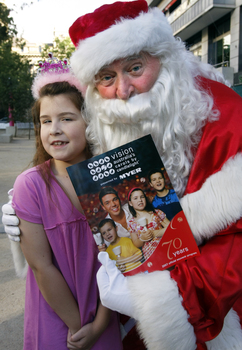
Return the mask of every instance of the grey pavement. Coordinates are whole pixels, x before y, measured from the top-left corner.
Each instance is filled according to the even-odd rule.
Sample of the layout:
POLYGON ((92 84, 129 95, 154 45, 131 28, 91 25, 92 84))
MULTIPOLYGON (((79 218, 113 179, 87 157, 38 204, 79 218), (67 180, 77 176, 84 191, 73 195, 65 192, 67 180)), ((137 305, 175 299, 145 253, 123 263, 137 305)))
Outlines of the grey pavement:
MULTIPOLYGON (((23 346, 23 330, 24 308, 25 285, 25 281, 16 276, 13 264, 9 241, 7 236, 4 232, 4 228, 1 222, 0 227, 0 350, 22 350, 23 346)), ((35 142, 34 138, 30 139, 18 138, 14 138, 11 143, 0 143, 0 209, 8 200, 7 191, 14 186, 13 185, 16 178, 23 170, 27 168, 33 157, 35 148, 35 142)))

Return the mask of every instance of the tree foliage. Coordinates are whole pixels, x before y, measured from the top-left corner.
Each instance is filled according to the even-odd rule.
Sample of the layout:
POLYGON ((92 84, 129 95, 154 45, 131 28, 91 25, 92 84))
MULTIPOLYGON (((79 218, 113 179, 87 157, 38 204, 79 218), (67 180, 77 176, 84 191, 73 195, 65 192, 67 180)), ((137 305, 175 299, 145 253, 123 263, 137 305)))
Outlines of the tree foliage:
POLYGON ((7 42, 11 43, 12 38, 17 34, 16 27, 13 22, 13 21, 12 17, 9 17, 10 13, 10 10, 2 3, 0 3, 0 46, 3 42, 7 42))
POLYGON ((49 48, 51 47, 47 44, 45 46, 42 50, 41 55, 43 59, 46 59, 48 57, 48 53, 51 51, 53 54, 53 56, 58 58, 58 60, 62 60, 66 58, 68 58, 68 60, 73 52, 74 52, 75 48, 71 41, 72 40, 68 37, 61 39, 57 37, 54 40, 54 44, 53 48, 49 48))
MULTIPOLYGON (((13 40, 17 33, 13 20, 9 15, 11 11, 2 3, 0 3, 0 97, 1 95, 0 104, 0 116, 8 116, 8 111, 11 107, 12 115, 14 120, 23 120, 27 109, 30 107, 33 101, 31 93, 32 77, 28 60, 20 55, 12 51, 13 40)), ((20 46, 25 44, 19 39, 20 46)))

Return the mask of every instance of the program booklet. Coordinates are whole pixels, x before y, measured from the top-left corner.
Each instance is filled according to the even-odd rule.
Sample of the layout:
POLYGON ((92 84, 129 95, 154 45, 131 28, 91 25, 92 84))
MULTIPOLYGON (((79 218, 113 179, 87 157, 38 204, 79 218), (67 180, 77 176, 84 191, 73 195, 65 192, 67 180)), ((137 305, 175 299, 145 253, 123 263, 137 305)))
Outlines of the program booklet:
POLYGON ((101 251, 107 251, 111 259, 115 260, 118 268, 126 275, 132 275, 142 272, 148 273, 157 270, 169 269, 183 260, 200 255, 198 248, 176 194, 173 188, 163 163, 151 136, 147 135, 134 141, 95 157, 71 166, 67 170, 91 229, 96 243, 101 251))

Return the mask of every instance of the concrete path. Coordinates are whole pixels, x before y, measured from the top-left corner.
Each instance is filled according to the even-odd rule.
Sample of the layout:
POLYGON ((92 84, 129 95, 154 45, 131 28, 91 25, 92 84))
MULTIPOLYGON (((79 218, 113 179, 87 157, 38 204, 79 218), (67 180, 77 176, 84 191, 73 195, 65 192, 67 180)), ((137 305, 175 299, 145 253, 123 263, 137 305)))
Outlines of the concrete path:
MULTIPOLYGON (((1 221, 0 226, 0 350, 22 350, 23 346, 23 330, 24 308, 25 284, 25 280, 22 280, 16 277, 11 254, 9 241, 7 236, 4 232, 3 226, 1 221)), ((7 191, 12 188, 16 177, 28 166, 33 157, 35 146, 35 139, 30 139, 14 138, 12 142, 7 144, 4 143, 0 143, 0 212, 3 204, 8 201, 7 191)))

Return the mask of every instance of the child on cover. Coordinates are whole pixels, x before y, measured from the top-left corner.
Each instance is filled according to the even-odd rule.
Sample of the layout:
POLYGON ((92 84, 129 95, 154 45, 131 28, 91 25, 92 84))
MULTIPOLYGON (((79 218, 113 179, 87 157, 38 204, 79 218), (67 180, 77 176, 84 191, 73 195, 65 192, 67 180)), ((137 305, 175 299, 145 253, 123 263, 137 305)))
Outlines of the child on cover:
POLYGON ((97 250, 89 227, 67 173, 66 167, 86 159, 89 155, 85 135, 86 126, 81 115, 83 100, 81 93, 72 83, 67 74, 63 74, 65 81, 60 81, 44 85, 38 92, 39 97, 33 108, 33 116, 36 133, 36 153, 33 160, 35 167, 23 172, 16 180, 14 187, 13 205, 20 220, 21 240, 21 247, 29 265, 26 282, 26 293, 24 335, 24 350, 63 350, 80 348, 97 350, 122 349, 117 315, 101 305, 96 284, 96 273, 100 265, 97 260, 97 250))
POLYGON ((135 246, 130 238, 124 237, 119 237, 117 233, 117 228, 115 223, 112 219, 106 218, 99 223, 98 228, 102 236, 106 241, 110 243, 106 250, 109 255, 110 259, 116 260, 117 266, 121 272, 127 272, 134 269, 141 265, 142 257, 142 253, 140 249, 135 246), (116 247, 120 247, 120 251, 115 251, 116 247))
POLYGON ((129 220, 128 225, 128 229, 130 233, 132 241, 136 247, 142 248, 142 250, 145 260, 151 256, 158 245, 160 240, 164 233, 170 222, 166 217, 166 214, 160 210, 154 208, 147 198, 143 190, 139 188, 134 188, 129 191, 128 197, 129 209, 134 218, 129 220))
POLYGON ((152 204, 155 209, 159 209, 164 212, 165 212, 167 218, 171 221, 174 216, 179 212, 183 210, 182 209, 177 196, 174 190, 175 189, 170 189, 166 188, 164 174, 162 170, 158 168, 151 170, 148 175, 149 182, 150 186, 154 188, 156 191, 156 195, 152 199, 152 204))

